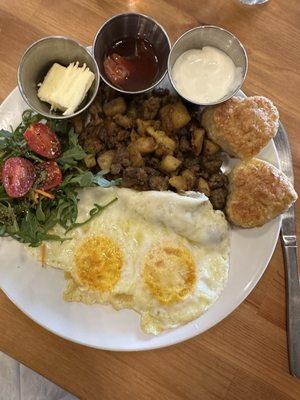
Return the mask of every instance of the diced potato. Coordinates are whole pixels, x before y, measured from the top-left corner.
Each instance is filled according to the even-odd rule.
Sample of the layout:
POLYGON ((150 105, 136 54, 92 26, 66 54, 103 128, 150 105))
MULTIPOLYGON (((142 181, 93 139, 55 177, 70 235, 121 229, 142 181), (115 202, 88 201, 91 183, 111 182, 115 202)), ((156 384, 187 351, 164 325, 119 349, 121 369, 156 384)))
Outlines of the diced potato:
POLYGON ((128 147, 128 149, 131 165, 134 167, 140 167, 144 166, 144 162, 143 158, 141 154, 136 147, 135 144, 131 143, 128 147))
POLYGON ((186 107, 185 107, 183 103, 179 102, 172 105, 173 110, 172 113, 172 120, 174 129, 179 129, 183 127, 188 124, 191 119, 191 118, 186 107))
POLYGON ((187 189, 187 184, 185 178, 181 176, 174 176, 169 179, 169 184, 173 187, 178 191, 186 191, 187 189))
POLYGON ((196 181, 196 178, 194 174, 191 170, 187 169, 183 171, 182 171, 181 175, 185 178, 187 184, 188 190, 191 190, 193 187, 196 181))
POLYGON ((174 104, 168 104, 160 109, 160 115, 162 122, 162 126, 166 131, 171 132, 170 131, 179 129, 183 127, 188 124, 191 119, 187 109, 182 102, 178 102, 174 104))
POLYGON ((205 194, 206 196, 210 196, 210 189, 208 183, 204 178, 200 177, 198 181, 198 191, 205 194))
POLYGON ((114 156, 114 150, 108 150, 100 155, 97 159, 97 162, 101 170, 110 170, 114 156))
POLYGON ((191 140, 193 151, 195 154, 196 155, 200 155, 200 154, 202 150, 205 132, 203 129, 199 128, 193 131, 191 136, 191 140))
POLYGON ((205 139, 203 144, 204 148, 203 150, 206 156, 207 155, 212 155, 216 153, 220 150, 220 146, 216 144, 210 140, 209 139, 205 139))
POLYGON ((145 135, 146 133, 147 128, 152 125, 152 121, 150 120, 143 120, 139 118, 137 120, 136 118, 137 132, 141 135, 145 135))
POLYGON ((183 162, 171 155, 166 155, 162 160, 160 164, 160 169, 165 172, 169 173, 170 172, 174 172, 181 164, 183 162))
POLYGON ((127 116, 128 115, 116 114, 113 118, 116 123, 120 126, 126 129, 130 129, 132 126, 132 119, 127 116))
POLYGON ((152 127, 148 127, 147 129, 147 133, 154 138, 158 145, 162 146, 164 149, 166 154, 173 154, 176 148, 176 143, 174 140, 167 136, 165 132, 163 131, 154 130, 154 128, 152 127))
POLYGON ((142 155, 145 155, 150 153, 154 151, 156 147, 156 143, 154 139, 151 137, 139 137, 134 143, 134 144, 138 150, 142 155))
POLYGON ((97 165, 96 159, 94 154, 88 154, 84 159, 85 164, 88 169, 92 168, 97 165))
POLYGON ((114 99, 103 105, 103 110, 106 116, 111 117, 112 117, 117 114, 124 114, 126 111, 126 106, 127 108, 125 101, 122 97, 118 97, 114 99))

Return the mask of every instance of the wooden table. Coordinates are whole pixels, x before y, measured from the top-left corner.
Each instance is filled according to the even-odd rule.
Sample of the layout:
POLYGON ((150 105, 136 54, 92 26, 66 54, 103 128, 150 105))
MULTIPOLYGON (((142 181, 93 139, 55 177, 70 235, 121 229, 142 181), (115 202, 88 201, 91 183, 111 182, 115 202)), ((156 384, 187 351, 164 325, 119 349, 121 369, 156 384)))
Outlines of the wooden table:
MULTIPOLYGON (((263 400, 274 399, 283 400, 300 398, 300 381, 289 375, 287 355, 285 323, 285 287, 283 261, 279 244, 268 268, 257 287, 240 307, 221 323, 204 334, 179 345, 155 351, 135 353, 117 353, 95 350, 71 343, 51 334, 31 321, 10 302, 1 291, 0 295, 0 349, 83 399, 152 399, 169 400, 190 399, 263 400)), ((300 182, 299 96, 300 82, 300 4, 299 0, 272 0, 264 5, 251 7, 243 6, 236 0, 176 0, 172 1, 138 0, 93 1, 85 0, 25 0, 0 0, 0 101, 4 99, 16 85, 16 72, 20 56, 32 42, 44 36, 58 34, 72 36, 87 45, 92 43, 95 32, 106 19, 114 14, 126 11, 136 11, 151 15, 164 25, 173 41, 186 30, 202 23, 220 25, 235 33, 246 46, 250 61, 248 77, 243 89, 249 94, 261 94, 272 98, 280 110, 282 120, 289 133, 293 154, 297 188, 300 182)))

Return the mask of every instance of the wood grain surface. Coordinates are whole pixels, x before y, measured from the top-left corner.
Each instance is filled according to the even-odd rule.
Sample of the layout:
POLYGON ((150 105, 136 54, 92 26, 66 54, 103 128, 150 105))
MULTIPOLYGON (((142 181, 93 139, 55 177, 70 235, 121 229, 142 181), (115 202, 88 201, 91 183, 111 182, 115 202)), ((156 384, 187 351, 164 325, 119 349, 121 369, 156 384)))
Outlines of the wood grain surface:
MULTIPOLYGON (((164 399, 173 400, 185 399, 262 400, 275 399, 279 400, 300 399, 300 381, 289 375, 287 353, 285 323, 285 286, 283 262, 280 246, 278 245, 266 272, 255 289, 243 304, 225 320, 207 332, 187 342, 165 349, 136 353, 116 353, 91 349, 65 341, 41 328, 22 313, 0 291, 0 349, 83 399, 111 400, 120 399, 164 399)), ((245 45, 249 56, 249 73, 243 88, 247 94, 261 94, 270 97, 279 108, 282 120, 288 132, 292 147, 296 180, 296 189, 300 189, 300 134, 299 129, 300 73, 300 0, 270 0, 267 4, 251 7, 242 5, 236 0, 124 0, 67 0, 25 0, 0 0, 0 101, 4 99, 16 85, 16 72, 21 55, 32 42, 44 36, 58 34, 72 36, 86 45, 91 44, 95 33, 103 22, 113 14, 128 11, 136 11, 151 15, 164 25, 173 41, 186 30, 203 23, 219 25, 235 33, 245 45)))

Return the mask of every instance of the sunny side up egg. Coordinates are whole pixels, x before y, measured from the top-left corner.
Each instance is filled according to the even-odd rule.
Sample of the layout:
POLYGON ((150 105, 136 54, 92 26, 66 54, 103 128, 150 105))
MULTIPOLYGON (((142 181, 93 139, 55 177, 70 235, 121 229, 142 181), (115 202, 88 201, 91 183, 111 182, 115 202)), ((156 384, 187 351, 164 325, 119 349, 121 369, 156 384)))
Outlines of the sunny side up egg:
MULTIPOLYGON (((171 192, 138 192, 128 189, 108 188, 110 189, 94 188, 83 190, 80 196, 79 209, 79 220, 85 220, 94 203, 103 205, 115 198, 119 199, 111 204, 89 223, 72 231, 67 235, 73 238, 62 243, 54 242, 46 242, 46 264, 64 270, 67 283, 63 298, 68 301, 79 301, 88 304, 98 303, 111 305, 116 309, 130 308, 141 314, 141 328, 145 333, 158 334, 164 330, 184 324, 199 317, 219 296, 227 280, 229 264, 229 231, 227 222, 222 212, 214 211, 208 199, 202 194, 191 192, 184 196, 171 192)), ((32 253, 39 258, 39 251, 33 248, 32 253)), ((56 227, 56 233, 63 234, 62 228, 56 227)))

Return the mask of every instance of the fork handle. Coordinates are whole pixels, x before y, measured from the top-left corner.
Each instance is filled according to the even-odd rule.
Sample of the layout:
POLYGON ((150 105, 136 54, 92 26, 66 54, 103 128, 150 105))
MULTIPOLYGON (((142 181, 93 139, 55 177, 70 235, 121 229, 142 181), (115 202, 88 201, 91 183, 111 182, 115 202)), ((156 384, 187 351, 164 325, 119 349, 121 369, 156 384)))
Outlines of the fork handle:
POLYGON ((282 242, 283 252, 284 256, 287 291, 287 331, 288 339, 289 361, 289 366, 291 374, 296 377, 300 378, 300 285, 298 268, 297 257, 297 245, 288 246, 282 242))

